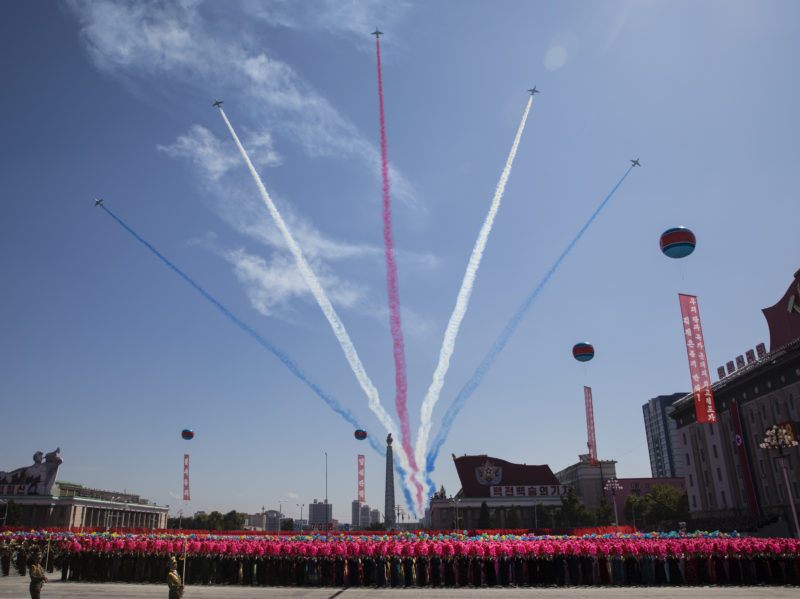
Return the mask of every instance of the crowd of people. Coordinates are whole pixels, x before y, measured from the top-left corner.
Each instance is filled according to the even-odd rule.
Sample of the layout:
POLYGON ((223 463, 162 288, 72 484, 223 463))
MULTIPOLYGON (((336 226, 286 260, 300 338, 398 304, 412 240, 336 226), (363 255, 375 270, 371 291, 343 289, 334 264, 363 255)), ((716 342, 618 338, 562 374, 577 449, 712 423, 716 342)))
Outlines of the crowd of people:
POLYGON ((485 534, 474 536, 462 533, 402 533, 360 537, 351 535, 244 536, 89 533, 58 531, 0 532, 0 560, 4 577, 13 570, 24 576, 28 557, 39 554, 47 573, 59 569, 62 581, 164 583, 169 576, 171 559, 177 558, 177 570, 184 585, 346 586, 426 586, 441 587, 608 585, 800 585, 800 540, 744 537, 719 533, 670 533, 589 535, 582 537, 485 534))

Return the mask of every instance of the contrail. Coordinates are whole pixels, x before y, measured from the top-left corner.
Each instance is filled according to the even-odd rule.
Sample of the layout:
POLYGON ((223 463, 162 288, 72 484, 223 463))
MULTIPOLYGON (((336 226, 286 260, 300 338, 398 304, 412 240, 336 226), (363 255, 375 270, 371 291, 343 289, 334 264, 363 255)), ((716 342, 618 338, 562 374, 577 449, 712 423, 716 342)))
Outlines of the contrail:
MULTIPOLYGON (((331 327, 344 352, 345 356, 368 399, 368 406, 389 433, 399 438, 394 421, 382 406, 377 390, 371 382, 345 329, 323 289, 276 207, 272 201, 262 181, 223 110, 220 106, 219 111, 244 159, 272 217, 294 257, 301 274, 311 290, 320 307, 328 320, 331 327)), ((408 472, 410 468, 408 457, 400 445, 397 454, 402 468, 408 472)))
MULTIPOLYGON (((334 398, 325 392, 303 372, 296 363, 283 352, 274 346, 251 327, 239 319, 224 306, 132 229, 103 204, 97 204, 101 208, 138 241, 148 249, 214 306, 243 331, 249 335, 264 348, 274 355, 299 379, 303 382, 332 409, 355 428, 363 428, 349 409, 345 408, 334 398)), ((380 455, 385 455, 385 450, 368 436, 371 445, 380 455)))
POLYGON ((425 453, 431 426, 431 419, 434 407, 438 400, 451 359, 459 329, 467 310, 477 271, 502 198, 507 181, 533 100, 532 93, 526 107, 503 172, 498 183, 489 211, 477 238, 465 273, 455 306, 447 326, 440 352, 439 361, 429 388, 421 406, 420 428, 416 443, 416 463, 423 464, 425 460, 425 453))
POLYGON ((454 420, 468 399, 482 382, 486 374, 515 331, 530 307, 545 285, 556 271, 565 257, 569 254, 580 239, 629 174, 634 165, 631 165, 591 216, 534 289, 523 302, 496 340, 491 348, 445 413, 441 427, 432 445, 431 451, 427 454, 426 465, 427 485, 435 490, 430 474, 434 469, 434 465, 440 450, 448 435, 454 420))
MULTIPOLYGON (((415 475, 418 469, 411 445, 411 436, 407 408, 407 374, 403 335, 401 323, 401 315, 396 258, 392 229, 392 215, 390 199, 390 186, 387 151, 385 116, 379 36, 376 34, 377 68, 380 118, 381 158, 382 166, 383 234, 384 235, 388 298, 390 317, 390 329, 393 342, 393 353, 395 365, 395 373, 396 391, 395 404, 401 428, 400 442, 409 459, 411 469, 409 476, 415 475)), ((416 482, 418 512, 423 513, 422 484, 416 482)), ((405 481, 407 485, 412 481, 405 481)))

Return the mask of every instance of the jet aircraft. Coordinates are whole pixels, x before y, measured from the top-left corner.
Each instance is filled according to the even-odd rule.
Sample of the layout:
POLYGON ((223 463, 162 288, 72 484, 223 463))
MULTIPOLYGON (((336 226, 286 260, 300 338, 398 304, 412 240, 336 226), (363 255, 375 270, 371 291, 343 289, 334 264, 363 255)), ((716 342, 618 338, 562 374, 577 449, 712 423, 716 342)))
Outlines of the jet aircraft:
POLYGON ((640 168, 639 158, 635 159, 630 160, 630 161, 634 167, 639 166, 640 168))
POLYGON ((103 199, 96 199, 95 197, 95 206, 102 206, 103 204, 103 199))
POLYGON ((221 105, 223 102, 224 101, 215 100, 213 104, 213 107, 221 107, 221 105))
POLYGON ((536 94, 537 93, 542 93, 538 90, 537 89, 535 85, 533 88, 528 90, 532 96, 536 94))
POLYGON ((378 30, 377 26, 375 31, 371 33, 371 35, 375 35, 377 39, 378 38, 384 33, 378 30))

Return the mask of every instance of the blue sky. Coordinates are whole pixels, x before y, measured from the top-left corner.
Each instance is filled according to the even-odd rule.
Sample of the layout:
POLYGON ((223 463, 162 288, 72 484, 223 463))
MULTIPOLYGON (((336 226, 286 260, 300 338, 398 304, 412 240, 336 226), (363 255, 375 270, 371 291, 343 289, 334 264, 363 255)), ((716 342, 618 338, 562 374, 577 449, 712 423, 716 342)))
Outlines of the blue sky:
POLYGON ((0 220, 0 393, 3 408, 0 470, 30 464, 32 453, 61 447, 64 461, 59 478, 105 489, 127 489, 178 510, 183 452, 192 455, 192 497, 185 511, 276 508, 280 499, 288 516, 325 494, 325 451, 328 455, 328 493, 336 518, 347 522, 356 492, 356 454, 367 454, 367 503, 383 506, 383 458, 301 381, 93 203, 94 197, 264 339, 288 356, 380 442, 386 437, 325 318, 301 276, 212 100, 219 98, 261 177, 339 315, 386 410, 397 420, 381 219, 380 143, 374 27, 380 28, 389 163, 408 376, 408 406, 413 433, 466 265, 503 169, 533 84, 543 91, 533 102, 432 421, 434 436, 443 414, 523 301, 637 156, 643 168, 633 170, 541 293, 456 421, 440 453, 432 479, 452 494, 460 486, 449 454, 484 453, 511 461, 566 467, 587 447, 582 386, 593 387, 599 456, 618 460, 619 476, 650 475, 641 405, 651 397, 690 389, 677 293, 698 295, 712 377, 718 366, 769 338, 761 310, 781 298, 798 264, 798 73, 797 4, 792 2, 326 2, 5 2, 0 9, 0 72, 4 84, 0 220), (696 252, 674 261, 659 253, 659 234, 682 224, 698 235, 696 252), (580 340, 594 344, 597 357, 584 365, 571 358, 571 346, 580 340), (197 432, 191 443, 179 439, 185 426, 197 432))

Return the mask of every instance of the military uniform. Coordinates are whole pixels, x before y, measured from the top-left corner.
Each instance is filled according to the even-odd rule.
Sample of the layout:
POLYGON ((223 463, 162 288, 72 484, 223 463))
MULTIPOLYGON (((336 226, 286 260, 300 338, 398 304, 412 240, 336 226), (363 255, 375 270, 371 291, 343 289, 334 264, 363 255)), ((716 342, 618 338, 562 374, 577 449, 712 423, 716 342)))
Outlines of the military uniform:
POLYGON ((170 570, 167 576, 167 582, 169 589, 169 599, 182 599, 184 588, 180 576, 177 572, 177 561, 173 557, 170 563, 170 570))
POLYGON ((31 560, 29 568, 29 573, 31 581, 29 586, 30 594, 32 599, 40 599, 42 586, 48 580, 40 564, 40 559, 37 553, 31 560))

